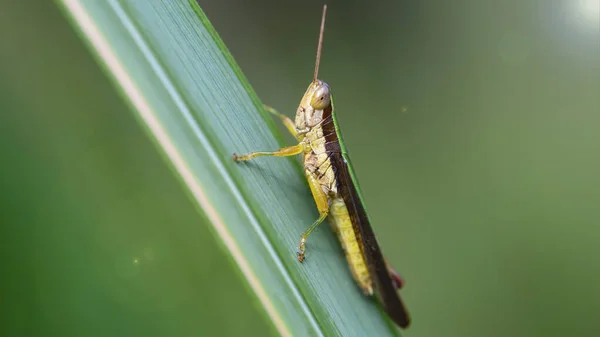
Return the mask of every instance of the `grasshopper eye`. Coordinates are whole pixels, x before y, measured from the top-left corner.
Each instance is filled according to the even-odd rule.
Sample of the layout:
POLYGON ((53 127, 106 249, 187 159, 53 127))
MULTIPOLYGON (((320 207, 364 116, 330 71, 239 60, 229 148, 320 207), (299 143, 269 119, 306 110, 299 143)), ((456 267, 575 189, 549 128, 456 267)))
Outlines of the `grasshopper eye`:
POLYGON ((329 106, 331 101, 330 94, 330 90, 327 84, 322 85, 316 89, 311 100, 311 106, 316 110, 322 110, 329 106))

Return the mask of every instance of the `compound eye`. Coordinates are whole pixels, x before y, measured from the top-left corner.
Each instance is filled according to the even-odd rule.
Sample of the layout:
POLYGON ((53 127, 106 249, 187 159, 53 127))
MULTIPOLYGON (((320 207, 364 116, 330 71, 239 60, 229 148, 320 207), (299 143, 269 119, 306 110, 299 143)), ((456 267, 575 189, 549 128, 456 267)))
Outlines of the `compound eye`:
POLYGON ((316 110, 322 110, 329 106, 331 101, 329 85, 323 84, 315 91, 311 100, 311 106, 316 110))

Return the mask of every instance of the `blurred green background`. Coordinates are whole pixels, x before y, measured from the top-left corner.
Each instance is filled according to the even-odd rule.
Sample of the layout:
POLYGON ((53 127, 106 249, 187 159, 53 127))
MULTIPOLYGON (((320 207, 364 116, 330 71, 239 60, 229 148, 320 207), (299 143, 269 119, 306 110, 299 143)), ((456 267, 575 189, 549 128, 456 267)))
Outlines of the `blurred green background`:
MULTIPOLYGON (((425 0, 421 1, 330 1, 320 77, 333 87, 340 122, 377 234, 387 256, 408 281, 403 293, 415 321, 404 336, 594 336, 600 335, 600 175, 600 25, 598 0, 457 1, 425 0)), ((1 202, 0 253, 0 336, 249 336, 274 335, 274 330, 229 258, 222 251, 207 226, 198 226, 198 212, 126 105, 54 4, 41 1, 0 2, 0 194, 1 202)), ((312 77, 321 1, 285 2, 274 1, 208 0, 199 2, 262 100, 291 116, 312 77)))

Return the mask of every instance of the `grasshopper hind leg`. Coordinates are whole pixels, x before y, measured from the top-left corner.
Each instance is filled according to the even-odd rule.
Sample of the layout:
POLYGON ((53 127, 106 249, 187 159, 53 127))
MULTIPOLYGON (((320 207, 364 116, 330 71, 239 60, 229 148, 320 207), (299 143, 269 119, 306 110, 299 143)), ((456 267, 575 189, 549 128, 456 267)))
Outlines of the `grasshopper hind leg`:
POLYGON ((299 246, 299 251, 297 254, 297 258, 299 262, 303 262, 305 260, 306 242, 307 239, 310 233, 322 223, 327 216, 327 213, 323 213, 319 218, 302 234, 299 246))
POLYGON ((305 172, 310 188, 312 194, 318 209, 320 216, 306 231, 302 234, 299 247, 299 251, 297 257, 299 262, 303 262, 305 258, 306 241, 310 233, 322 223, 325 219, 329 213, 329 202, 326 193, 322 190, 321 185, 316 176, 310 171, 306 170, 305 172))
POLYGON ((397 290, 401 289, 404 285, 405 282, 402 276, 392 268, 392 266, 388 263, 386 259, 384 259, 389 274, 392 280, 395 289, 397 290))

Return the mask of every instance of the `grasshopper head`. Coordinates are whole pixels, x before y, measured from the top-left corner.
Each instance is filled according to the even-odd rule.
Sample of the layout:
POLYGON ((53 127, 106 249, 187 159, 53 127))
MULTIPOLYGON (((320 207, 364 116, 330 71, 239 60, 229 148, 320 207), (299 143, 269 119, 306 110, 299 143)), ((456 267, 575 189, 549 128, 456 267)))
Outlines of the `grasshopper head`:
POLYGON ((328 84, 318 79, 312 82, 304 95, 298 108, 295 120, 295 124, 296 128, 299 133, 305 133, 323 120, 324 111, 331 108, 331 92, 328 84))

